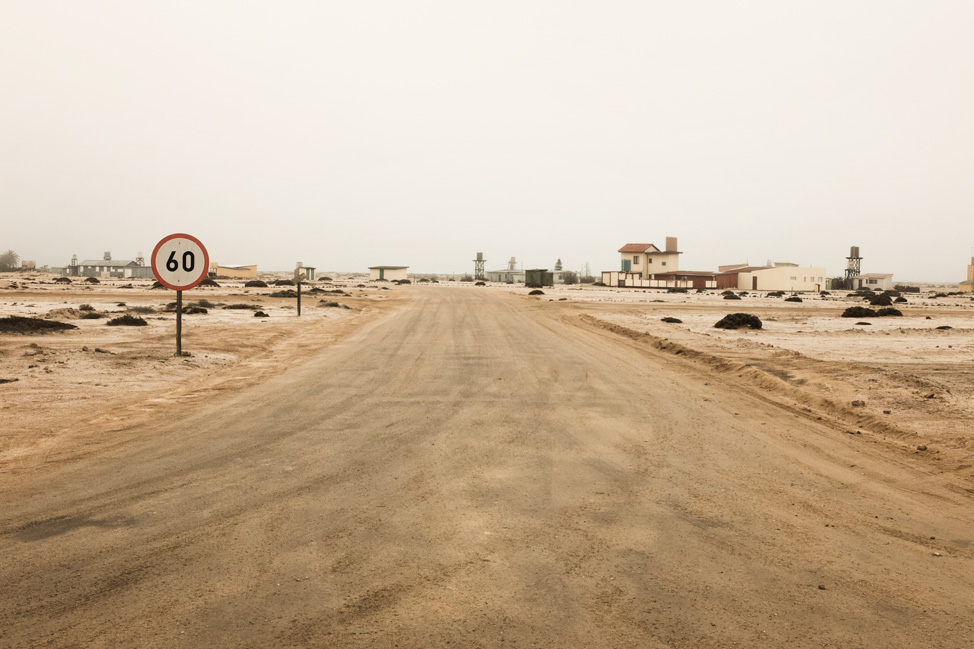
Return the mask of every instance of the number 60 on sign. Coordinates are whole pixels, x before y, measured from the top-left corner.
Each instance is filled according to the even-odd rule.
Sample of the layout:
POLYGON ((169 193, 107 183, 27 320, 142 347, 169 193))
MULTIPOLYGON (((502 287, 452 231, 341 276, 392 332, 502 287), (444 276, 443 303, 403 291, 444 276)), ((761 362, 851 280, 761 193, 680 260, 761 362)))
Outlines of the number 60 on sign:
POLYGON ((207 250, 199 240, 188 234, 176 233, 163 238, 154 248, 151 258, 151 266, 154 274, 160 283, 168 288, 179 291, 192 288, 205 279, 209 266, 209 260, 207 250))

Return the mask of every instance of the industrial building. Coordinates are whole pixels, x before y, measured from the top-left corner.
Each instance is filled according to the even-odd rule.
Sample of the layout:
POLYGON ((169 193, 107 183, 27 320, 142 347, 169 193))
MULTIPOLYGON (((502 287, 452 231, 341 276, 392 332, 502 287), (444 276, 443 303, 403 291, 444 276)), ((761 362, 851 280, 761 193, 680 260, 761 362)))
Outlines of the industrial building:
POLYGON ((408 280, 408 266, 373 266, 369 267, 370 275, 370 281, 384 280, 393 281, 408 280))
POLYGON ((111 253, 106 251, 101 260, 86 260, 79 263, 77 255, 73 255, 70 264, 65 267, 52 267, 52 272, 66 276, 112 278, 154 278, 151 266, 146 266, 142 252, 138 253, 135 260, 118 260, 112 259, 111 253))
POLYGON ((517 261, 515 257, 510 257, 507 268, 502 270, 486 271, 485 276, 487 281, 512 284, 516 283, 520 284, 525 282, 525 271, 517 269, 517 261))

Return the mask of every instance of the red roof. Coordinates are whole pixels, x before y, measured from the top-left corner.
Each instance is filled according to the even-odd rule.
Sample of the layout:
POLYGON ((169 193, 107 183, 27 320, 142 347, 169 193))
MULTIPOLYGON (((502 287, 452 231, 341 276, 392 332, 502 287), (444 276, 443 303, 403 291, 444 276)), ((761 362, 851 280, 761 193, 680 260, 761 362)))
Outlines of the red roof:
POLYGON ((660 252, 658 248, 654 244, 648 243, 628 243, 617 251, 621 253, 633 253, 656 252, 660 252))

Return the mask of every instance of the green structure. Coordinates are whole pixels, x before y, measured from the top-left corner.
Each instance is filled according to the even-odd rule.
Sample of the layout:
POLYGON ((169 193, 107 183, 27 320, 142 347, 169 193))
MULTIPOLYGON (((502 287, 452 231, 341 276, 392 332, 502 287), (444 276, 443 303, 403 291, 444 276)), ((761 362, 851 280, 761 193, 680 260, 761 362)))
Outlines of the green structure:
POLYGON ((553 273, 545 269, 530 269, 525 271, 525 284, 528 286, 545 286, 549 287, 554 285, 553 273))

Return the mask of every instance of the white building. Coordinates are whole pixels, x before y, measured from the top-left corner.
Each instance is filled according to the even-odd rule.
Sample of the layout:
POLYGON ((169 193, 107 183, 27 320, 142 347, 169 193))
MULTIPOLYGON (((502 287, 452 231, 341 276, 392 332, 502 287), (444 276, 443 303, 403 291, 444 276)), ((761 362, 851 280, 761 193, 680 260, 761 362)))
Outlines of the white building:
POLYGON ((370 281, 382 280, 395 281, 408 279, 407 266, 375 266, 369 267, 370 273, 370 281))
POLYGON ((868 273, 859 275, 853 277, 854 284, 853 289, 866 288, 883 291, 889 290, 893 290, 893 274, 875 273, 868 273))
POLYGON ((717 288, 745 290, 807 292, 818 292, 825 289, 827 273, 825 267, 801 267, 794 264, 779 263, 772 266, 721 266, 717 279, 717 288))

